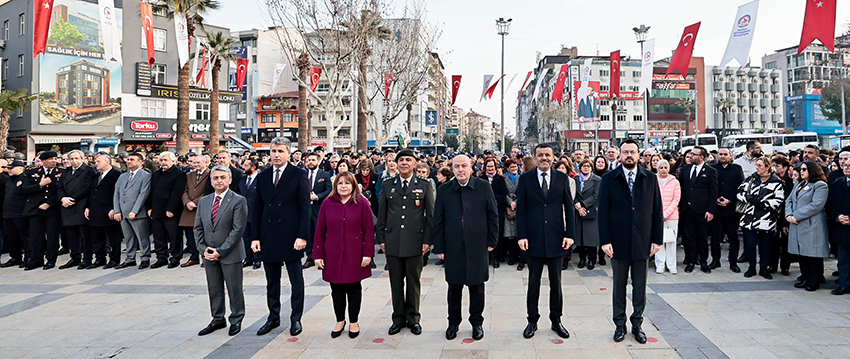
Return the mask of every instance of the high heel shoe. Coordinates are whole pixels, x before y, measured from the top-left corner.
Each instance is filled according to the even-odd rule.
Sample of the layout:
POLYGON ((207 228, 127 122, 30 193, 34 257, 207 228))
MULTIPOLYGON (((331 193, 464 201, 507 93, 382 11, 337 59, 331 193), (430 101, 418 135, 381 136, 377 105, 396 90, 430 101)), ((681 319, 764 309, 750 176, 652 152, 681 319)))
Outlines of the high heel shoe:
POLYGON ((331 336, 332 338, 336 338, 340 336, 344 330, 345 326, 345 321, 342 323, 344 323, 342 327, 343 328, 338 331, 333 331, 331 332, 331 336))
MULTIPOLYGON (((351 330, 351 326, 349 324, 349 337, 353 339, 358 337, 360 333, 359 329, 357 332, 351 330)), ((356 323, 351 323, 354 324, 356 323)))

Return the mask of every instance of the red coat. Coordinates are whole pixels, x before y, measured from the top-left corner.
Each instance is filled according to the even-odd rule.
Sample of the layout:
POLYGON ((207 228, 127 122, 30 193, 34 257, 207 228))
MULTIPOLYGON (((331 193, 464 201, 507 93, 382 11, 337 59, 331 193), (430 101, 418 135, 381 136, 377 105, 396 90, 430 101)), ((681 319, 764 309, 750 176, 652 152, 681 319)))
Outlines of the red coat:
POLYGON ((337 194, 323 201, 319 212, 314 239, 313 259, 322 259, 325 263, 323 278, 327 282, 336 284, 355 283, 371 276, 371 268, 367 265, 364 269, 360 265, 363 257, 374 257, 374 223, 368 199, 361 196, 356 204, 351 199, 344 205, 337 194))

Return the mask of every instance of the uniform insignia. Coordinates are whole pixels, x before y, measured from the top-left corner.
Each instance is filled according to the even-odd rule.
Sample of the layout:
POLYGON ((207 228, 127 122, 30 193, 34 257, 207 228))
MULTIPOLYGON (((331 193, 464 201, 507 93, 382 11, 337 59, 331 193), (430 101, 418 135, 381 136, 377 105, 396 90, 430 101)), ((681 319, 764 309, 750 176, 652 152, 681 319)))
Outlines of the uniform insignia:
POLYGON ((16 186, 21 186, 22 185, 22 181, 18 181, 16 184, 16 186))
POLYGON ((396 189, 395 188, 391 188, 391 193, 395 193, 396 189))
POLYGON ((419 207, 420 205, 420 200, 417 198, 415 201, 415 206, 419 207))
POLYGON ((423 193, 423 189, 414 189, 413 188, 412 193, 419 194, 423 193))

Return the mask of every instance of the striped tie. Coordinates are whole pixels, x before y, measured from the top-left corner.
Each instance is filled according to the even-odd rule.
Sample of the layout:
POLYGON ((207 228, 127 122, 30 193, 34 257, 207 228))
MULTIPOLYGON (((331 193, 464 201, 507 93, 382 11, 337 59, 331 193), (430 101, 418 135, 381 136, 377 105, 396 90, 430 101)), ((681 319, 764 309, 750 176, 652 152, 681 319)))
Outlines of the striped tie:
POLYGON ((217 213, 219 209, 221 197, 216 195, 212 209, 211 217, 211 221, 213 225, 215 225, 216 217, 217 213))

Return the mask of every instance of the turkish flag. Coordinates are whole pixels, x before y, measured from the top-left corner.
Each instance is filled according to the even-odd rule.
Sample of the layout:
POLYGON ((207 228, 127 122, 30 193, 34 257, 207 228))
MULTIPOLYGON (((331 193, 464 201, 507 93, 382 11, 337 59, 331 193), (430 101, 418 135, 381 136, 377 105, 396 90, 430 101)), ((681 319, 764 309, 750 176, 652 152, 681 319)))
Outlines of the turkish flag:
POLYGON ((452 100, 451 104, 454 105, 458 92, 460 85, 462 75, 452 75, 452 100))
POLYGON ((202 87, 206 88, 206 81, 205 70, 209 62, 209 58, 205 47, 200 50, 202 51, 201 55, 203 58, 201 69, 199 71, 196 76, 196 82, 195 80, 196 85, 202 87))
POLYGON ((666 75, 670 75, 674 70, 678 70, 682 76, 687 76, 687 73, 698 31, 701 23, 699 22, 685 28, 682 37, 668 68, 666 75))
POLYGON ((610 98, 614 98, 615 96, 619 96, 620 92, 620 50, 616 50, 610 54, 610 85, 609 94, 610 98))
POLYGON ((485 93, 485 97, 488 99, 491 99, 494 93, 496 87, 499 82, 503 79, 505 75, 503 74, 499 79, 491 85, 485 93))
POLYGON ((529 71, 518 93, 518 95, 517 99, 519 99, 521 95, 521 94, 525 87, 529 79, 532 74, 532 71, 529 71))
POLYGON ((243 87, 246 78, 248 62, 248 59, 238 58, 237 61, 237 68, 236 77, 237 87, 238 91, 241 91, 243 87))
POLYGON ((152 13, 152 8, 150 4, 144 2, 140 2, 141 17, 143 21, 143 30, 146 38, 148 65, 149 66, 153 65, 155 61, 155 55, 153 34, 152 13))
POLYGON ((798 55, 816 39, 820 40, 823 45, 832 52, 834 52, 834 37, 836 22, 836 0, 807 0, 803 29, 797 55, 798 55))
POLYGON ((50 26, 53 6, 53 0, 38 0, 34 2, 34 24, 33 55, 34 59, 40 53, 44 53, 50 26))
POLYGON ((389 94, 393 79, 391 74, 389 73, 385 73, 384 76, 384 87, 385 99, 389 100, 389 94))
POLYGON ((308 98, 312 96, 312 95, 316 90, 317 87, 319 83, 320 77, 322 72, 322 68, 315 67, 311 67, 310 70, 310 91, 312 91, 308 94, 308 98))
POLYGON ((560 106, 562 101, 565 83, 567 77, 567 73, 569 68, 568 64, 563 64, 560 69, 558 76, 557 81, 553 90, 552 97, 550 102, 557 100, 560 106))

